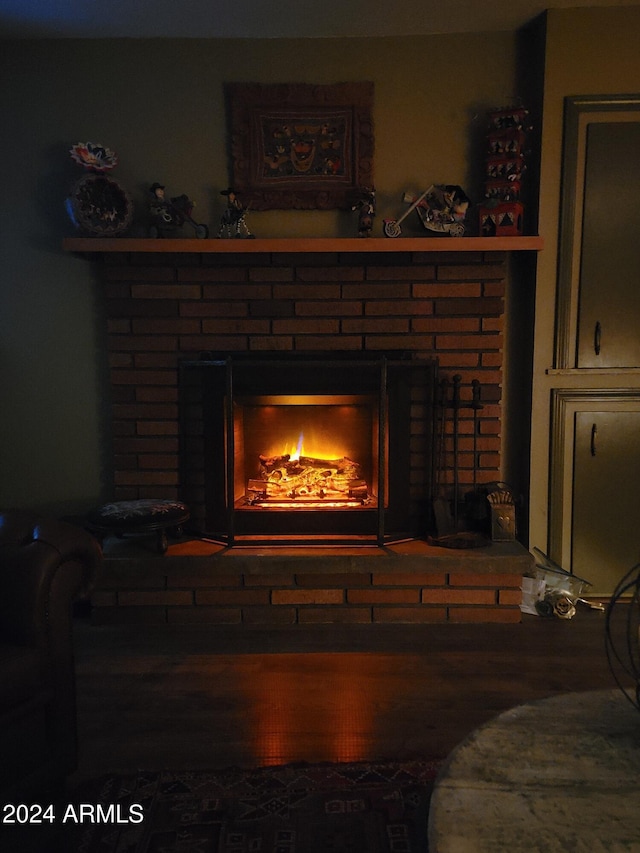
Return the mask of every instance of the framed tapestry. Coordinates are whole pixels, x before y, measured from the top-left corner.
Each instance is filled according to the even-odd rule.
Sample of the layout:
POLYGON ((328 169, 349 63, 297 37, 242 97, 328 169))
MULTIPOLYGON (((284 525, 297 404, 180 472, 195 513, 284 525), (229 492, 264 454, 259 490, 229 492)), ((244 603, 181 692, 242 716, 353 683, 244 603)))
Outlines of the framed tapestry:
POLYGON ((225 86, 230 119, 230 149, 232 165, 232 182, 244 205, 256 210, 279 209, 348 209, 361 194, 362 188, 373 187, 373 82, 349 82, 332 85, 229 83, 225 86))

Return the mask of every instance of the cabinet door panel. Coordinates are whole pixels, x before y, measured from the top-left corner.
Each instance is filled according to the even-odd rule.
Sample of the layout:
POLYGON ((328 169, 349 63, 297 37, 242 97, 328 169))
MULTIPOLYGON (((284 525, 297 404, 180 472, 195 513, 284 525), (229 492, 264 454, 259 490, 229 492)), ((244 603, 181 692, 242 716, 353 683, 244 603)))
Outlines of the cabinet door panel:
POLYGON ((585 173, 581 269, 578 317, 578 367, 640 367, 640 253, 639 247, 640 199, 640 123, 632 122, 591 123, 588 128, 585 173))
POLYGON ((572 536, 572 572, 590 581, 594 586, 588 591, 598 595, 610 594, 621 578, 640 558, 640 411, 589 411, 575 413, 574 473, 572 536))

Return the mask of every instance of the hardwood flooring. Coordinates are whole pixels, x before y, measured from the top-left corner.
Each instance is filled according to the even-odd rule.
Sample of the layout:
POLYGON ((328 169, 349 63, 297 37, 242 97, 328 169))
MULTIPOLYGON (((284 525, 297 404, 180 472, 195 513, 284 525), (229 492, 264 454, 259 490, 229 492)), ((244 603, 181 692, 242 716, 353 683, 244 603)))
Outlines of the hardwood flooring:
POLYGON ((615 687, 605 654, 603 613, 581 609, 571 621, 525 616, 519 625, 434 625, 298 626, 274 628, 113 625, 94 626, 84 619, 75 619, 75 635, 80 763, 75 781, 113 771, 166 768, 181 769, 248 767, 282 763, 444 757, 472 730, 510 706, 559 693, 615 687))

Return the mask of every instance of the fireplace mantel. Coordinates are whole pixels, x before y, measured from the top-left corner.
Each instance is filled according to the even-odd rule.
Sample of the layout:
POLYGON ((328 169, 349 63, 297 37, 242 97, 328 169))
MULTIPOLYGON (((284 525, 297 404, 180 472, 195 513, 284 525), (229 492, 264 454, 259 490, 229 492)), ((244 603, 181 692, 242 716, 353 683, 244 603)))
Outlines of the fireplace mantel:
POLYGON ((126 253, 265 254, 284 253, 288 254, 311 253, 317 254, 366 253, 501 252, 540 251, 543 247, 543 238, 538 236, 516 237, 447 237, 387 238, 263 238, 238 240, 230 239, 186 239, 110 238, 72 237, 63 239, 63 250, 81 254, 126 253))

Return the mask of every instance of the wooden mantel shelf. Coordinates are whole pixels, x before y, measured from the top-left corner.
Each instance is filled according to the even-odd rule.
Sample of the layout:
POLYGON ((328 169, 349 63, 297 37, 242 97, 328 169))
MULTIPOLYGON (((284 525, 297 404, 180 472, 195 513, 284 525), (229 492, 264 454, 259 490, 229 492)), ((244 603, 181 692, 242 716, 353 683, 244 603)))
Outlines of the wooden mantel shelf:
POLYGON ((537 236, 523 237, 433 237, 401 238, 298 238, 214 239, 91 238, 81 237, 64 238, 63 249, 70 252, 85 254, 121 253, 255 254, 260 253, 388 253, 411 252, 471 252, 540 251, 543 247, 543 239, 537 236))

